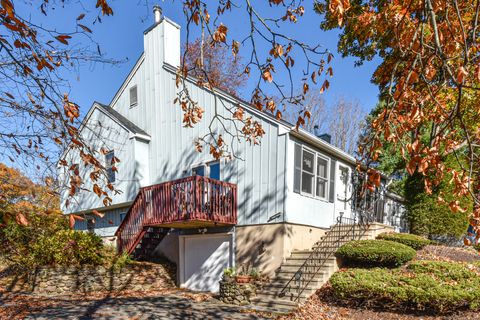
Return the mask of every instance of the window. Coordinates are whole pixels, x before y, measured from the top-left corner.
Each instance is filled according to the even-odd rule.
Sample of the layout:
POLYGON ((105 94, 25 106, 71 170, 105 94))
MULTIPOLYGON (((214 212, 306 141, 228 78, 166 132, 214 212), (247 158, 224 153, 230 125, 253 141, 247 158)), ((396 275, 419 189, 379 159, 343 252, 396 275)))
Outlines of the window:
POLYGON ((327 198, 328 180, 328 160, 319 156, 317 156, 317 181, 316 196, 325 199, 327 198))
POLYGON ((105 154, 105 167, 107 175, 107 179, 109 183, 111 183, 115 182, 115 170, 116 172, 115 164, 115 160, 114 151, 109 151, 109 152, 105 154))
POLYGON ((313 195, 314 168, 315 154, 306 150, 303 150, 302 157, 302 171, 301 182, 302 180, 301 187, 302 185, 301 191, 306 194, 313 195))
POLYGON ((295 144, 294 165, 294 192, 322 199, 328 200, 329 198, 330 159, 321 156, 321 154, 306 148, 299 144, 295 144))
POLYGON ((192 174, 195 175, 201 176, 205 176, 205 166, 203 165, 202 165, 192 168, 192 174))
POLYGON ((205 165, 201 165, 193 167, 192 170, 192 174, 195 175, 203 176, 207 176, 213 179, 220 180, 220 162, 216 161, 215 162, 211 162, 205 165))
POLYGON ((130 94, 130 107, 133 107, 137 105, 138 103, 137 87, 136 85, 132 87, 131 87, 129 92, 130 94))
POLYGON ((213 179, 220 180, 220 162, 216 161, 218 162, 213 162, 208 164, 209 170, 209 177, 213 179))
POLYGON ((88 219, 87 217, 87 231, 93 233, 94 231, 95 225, 95 221, 94 219, 89 217, 88 219))
POLYGON ((120 212, 120 224, 122 222, 126 215, 126 212, 122 212, 121 214, 120 212))

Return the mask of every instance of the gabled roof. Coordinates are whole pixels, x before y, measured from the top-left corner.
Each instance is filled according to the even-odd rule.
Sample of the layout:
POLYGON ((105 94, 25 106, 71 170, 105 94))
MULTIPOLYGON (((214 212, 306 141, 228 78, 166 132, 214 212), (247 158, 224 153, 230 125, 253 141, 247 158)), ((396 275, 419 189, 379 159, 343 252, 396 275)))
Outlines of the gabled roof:
POLYGON ((150 137, 150 135, 136 125, 118 112, 112 108, 104 104, 97 102, 95 102, 100 109, 106 113, 117 122, 122 125, 129 131, 134 134, 138 134, 150 137))
MULTIPOLYGON (((126 130, 131 133, 133 138, 136 138, 147 141, 150 141, 151 137, 149 134, 139 127, 122 115, 112 108, 104 104, 94 101, 94 102, 84 118, 80 127, 81 132, 95 110, 98 110, 114 121, 126 130)), ((63 159, 71 149, 67 146, 60 155, 59 159, 63 159)))

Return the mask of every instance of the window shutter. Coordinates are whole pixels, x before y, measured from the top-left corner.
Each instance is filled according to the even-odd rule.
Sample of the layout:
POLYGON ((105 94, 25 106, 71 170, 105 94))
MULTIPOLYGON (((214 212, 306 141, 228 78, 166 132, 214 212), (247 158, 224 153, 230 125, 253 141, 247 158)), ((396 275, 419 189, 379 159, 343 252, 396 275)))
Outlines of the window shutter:
POLYGON ((302 154, 302 148, 299 144, 295 144, 294 155, 294 189, 293 187, 294 192, 299 193, 300 193, 301 179, 301 172, 302 158, 301 160, 302 154))
POLYGON ((330 177, 329 202, 335 202, 335 189, 336 169, 336 160, 332 158, 330 162, 330 177))

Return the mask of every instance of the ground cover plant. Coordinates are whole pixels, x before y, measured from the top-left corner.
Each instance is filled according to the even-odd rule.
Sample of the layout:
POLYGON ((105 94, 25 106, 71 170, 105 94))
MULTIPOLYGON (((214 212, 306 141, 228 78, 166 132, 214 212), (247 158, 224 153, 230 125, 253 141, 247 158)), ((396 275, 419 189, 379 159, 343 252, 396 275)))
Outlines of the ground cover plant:
POLYGON ((432 241, 420 236, 412 234, 402 233, 396 233, 390 232, 392 233, 383 233, 378 236, 377 235, 377 239, 397 242, 408 246, 416 250, 422 249, 424 247, 432 243, 432 241))
POLYGON ((352 241, 339 248, 336 254, 338 257, 342 259, 342 265, 353 267, 398 267, 413 259, 416 253, 413 249, 400 243, 383 240, 360 240, 356 241, 352 241))
POLYGON ((468 264, 452 262, 434 261, 416 261, 403 268, 392 270, 379 268, 369 269, 348 269, 334 274, 330 280, 333 295, 339 299, 347 299, 352 302, 385 308, 393 307, 420 310, 428 310, 436 312, 449 312, 457 310, 480 310, 480 293, 478 289, 480 285, 480 270, 478 264, 468 264))

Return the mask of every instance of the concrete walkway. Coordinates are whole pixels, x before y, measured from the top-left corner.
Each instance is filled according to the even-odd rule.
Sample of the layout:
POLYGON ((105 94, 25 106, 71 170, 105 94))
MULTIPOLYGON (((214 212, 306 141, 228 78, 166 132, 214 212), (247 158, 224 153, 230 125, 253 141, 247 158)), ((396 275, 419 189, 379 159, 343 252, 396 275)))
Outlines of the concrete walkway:
POLYGON ((245 312, 244 308, 236 307, 213 302, 196 302, 190 299, 172 294, 153 297, 140 297, 142 298, 130 297, 107 298, 100 300, 70 300, 56 301, 57 305, 44 308, 38 311, 34 311, 25 319, 33 319, 37 320, 50 319, 76 319, 80 320, 95 319, 109 320, 112 319, 133 320, 156 319, 203 319, 230 319, 234 320, 239 319, 266 319, 257 315, 245 312))

